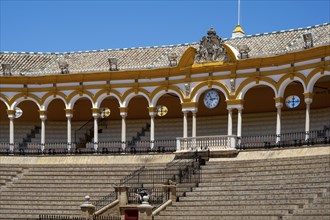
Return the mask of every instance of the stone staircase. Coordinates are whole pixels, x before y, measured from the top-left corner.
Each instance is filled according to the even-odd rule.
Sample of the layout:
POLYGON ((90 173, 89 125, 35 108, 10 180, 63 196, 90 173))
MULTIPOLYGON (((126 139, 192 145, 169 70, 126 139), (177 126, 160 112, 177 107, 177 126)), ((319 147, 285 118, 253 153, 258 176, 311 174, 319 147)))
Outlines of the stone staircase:
MULTIPOLYGON (((17 179, 5 187, 1 187, 0 196, 0 219, 29 218, 36 218, 39 214, 54 215, 79 216, 81 212, 79 207, 84 201, 84 197, 88 194, 91 198, 91 202, 99 200, 113 190, 114 185, 119 184, 120 180, 145 164, 118 164, 106 165, 102 164, 94 165, 73 164, 69 165, 60 164, 52 165, 12 165, 0 164, 1 177, 5 170, 7 175, 15 176, 24 169, 24 175, 19 176, 17 179), (16 172, 7 170, 16 170, 16 172)), ((151 166, 164 166, 161 164, 154 164, 151 166)))
POLYGON ((202 168, 202 181, 198 187, 194 187, 191 192, 187 192, 184 197, 180 197, 179 201, 168 207, 157 216, 154 217, 155 220, 183 219, 198 220, 214 219, 218 220, 224 219, 228 220, 235 219, 260 219, 264 220, 271 219, 330 219, 329 203, 330 179, 330 155, 313 156, 273 159, 267 159, 236 161, 208 161, 202 168))

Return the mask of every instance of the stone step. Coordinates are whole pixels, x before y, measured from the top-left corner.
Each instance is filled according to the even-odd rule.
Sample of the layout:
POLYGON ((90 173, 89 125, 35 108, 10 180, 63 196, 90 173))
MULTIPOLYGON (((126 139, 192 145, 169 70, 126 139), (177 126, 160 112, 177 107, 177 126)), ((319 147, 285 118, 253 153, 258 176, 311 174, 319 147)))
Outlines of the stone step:
POLYGON ((328 215, 323 216, 321 215, 311 215, 307 216, 309 215, 303 216, 304 215, 300 215, 296 216, 283 216, 282 220, 329 220, 330 218, 330 216, 328 215))
POLYGON ((220 170, 207 170, 209 171, 204 170, 203 169, 201 173, 204 175, 211 175, 209 174, 216 175, 214 174, 224 177, 229 177, 248 176, 263 176, 278 175, 282 175, 299 174, 315 172, 318 173, 329 172, 330 168, 328 167, 324 167, 316 169, 312 168, 308 168, 300 170, 299 169, 291 170, 277 170, 265 171, 267 170, 255 172, 254 171, 248 172, 220 172, 220 170))
POLYGON ((197 209, 200 210, 207 211, 226 210, 294 210, 298 208, 298 205, 270 205, 237 205, 233 206, 229 204, 220 206, 215 206, 217 205, 211 206, 197 206, 199 207, 193 206, 180 206, 180 202, 172 206, 166 208, 167 211, 172 211, 176 212, 183 211, 193 211, 197 209))
MULTIPOLYGON (((1 196, 0 199, 1 199, 5 196, 21 196, 30 197, 30 199, 34 198, 35 197, 61 197, 59 196, 66 197, 70 197, 81 196, 81 195, 85 196, 86 194, 86 193, 83 189, 82 191, 68 192, 51 192, 53 191, 45 192, 32 191, 18 192, 9 192, 5 191, 1 192, 1 196)), ((106 192, 111 192, 114 190, 108 190, 110 191, 103 190, 105 191, 97 192, 93 192, 89 193, 92 194, 95 196, 102 196, 106 194, 108 193, 106 192)))
POLYGON ((316 194, 323 193, 328 189, 324 188, 316 188, 288 189, 277 189, 269 190, 265 189, 265 190, 261 189, 257 189, 253 190, 252 189, 242 190, 230 190, 232 189, 224 190, 219 190, 218 187, 216 189, 210 188, 212 189, 206 189, 203 187, 196 187, 198 188, 194 188, 192 192, 187 192, 186 194, 187 196, 192 195, 208 196, 229 195, 243 195, 270 194, 316 194))
POLYGON ((186 216, 175 216, 175 218, 172 216, 156 216, 155 215, 154 220, 198 220, 279 220, 279 217, 277 216, 262 216, 254 215, 250 216, 246 215, 233 215, 229 216, 223 215, 220 216, 216 215, 212 215, 212 213, 210 213, 206 216, 197 215, 197 213, 194 214, 196 215, 186 216))
POLYGON ((41 205, 21 205, 17 204, 13 205, 0 205, 0 211, 1 209, 6 210, 65 210, 70 211, 68 210, 76 211, 80 211, 80 209, 79 205, 83 204, 81 203, 82 204, 69 205, 65 204, 67 205, 61 204, 63 205, 51 205, 47 204, 41 205))
POLYGON ((186 197, 182 197, 181 196, 180 201, 192 201, 197 200, 195 201, 209 200, 213 201, 224 200, 230 201, 235 200, 259 200, 278 199, 289 199, 287 198, 294 199, 310 199, 315 198, 318 196, 315 194, 293 194, 289 195, 283 194, 276 194, 272 195, 268 194, 259 194, 257 195, 232 195, 228 196, 226 195, 222 196, 208 197, 202 197, 197 195, 195 196, 191 195, 186 197))
POLYGON ((78 215, 82 212, 79 210, 75 211, 70 209, 54 210, 36 209, 31 209, 27 210, 23 209, 0 209, 0 216, 4 215, 5 214, 11 214, 22 215, 19 217, 24 217, 25 219, 25 215, 29 214, 42 215, 40 214, 49 215, 78 215))
MULTIPOLYGON (((28 192, 34 192, 38 193, 45 192, 64 192, 68 193, 73 192, 84 192, 88 193, 93 192, 100 192, 102 193, 112 191, 114 190, 114 185, 104 184, 104 186, 100 185, 96 186, 100 188, 93 188, 90 186, 78 186, 70 187, 64 188, 60 185, 56 187, 47 187, 46 185, 41 187, 31 187, 27 186, 25 187, 23 186, 20 188, 16 186, 15 187, 11 186, 6 189, 3 193, 4 196, 7 192, 10 193, 17 192, 22 193, 27 192, 27 188, 29 188, 28 192)), ((96 187, 95 185, 92 187, 96 187)))
POLYGON ((315 173, 314 169, 312 173, 287 174, 286 172, 285 174, 271 175, 250 176, 235 176, 237 177, 224 176, 221 174, 211 174, 207 173, 207 174, 202 173, 202 180, 205 182, 211 181, 215 179, 220 181, 236 181, 257 180, 274 180, 292 178, 290 179, 297 178, 311 178, 326 177, 330 178, 330 167, 327 171, 319 173, 315 173))
POLYGON ((248 167, 264 165, 265 166, 272 166, 290 164, 308 164, 322 162, 329 162, 330 158, 329 155, 321 155, 317 156, 295 157, 282 158, 264 159, 259 159, 253 160, 255 159, 247 160, 241 160, 221 161, 211 160, 206 162, 207 167, 208 166, 214 166, 229 167, 250 166, 248 167))
POLYGON ((277 171, 281 170, 294 171, 299 171, 302 169, 308 169, 315 168, 313 169, 324 168, 330 168, 329 164, 321 163, 318 163, 314 164, 310 164, 292 165, 272 166, 248 167, 250 166, 238 167, 232 167, 234 168, 229 167, 227 168, 219 166, 210 167, 208 166, 202 168, 202 172, 205 173, 210 173, 214 172, 219 173, 232 173, 245 172, 243 173, 250 172, 255 172, 262 171, 260 172, 269 171, 277 171))
POLYGON ((198 209, 196 210, 190 211, 186 211, 174 212, 166 211, 161 212, 159 216, 171 216, 176 219, 176 216, 193 216, 197 214, 197 212, 199 216, 218 215, 216 216, 231 215, 278 215, 287 215, 289 211, 285 210, 215 210, 211 212, 198 209))
MULTIPOLYGON (((284 184, 303 183, 310 183, 327 182, 329 181, 329 177, 327 176, 323 177, 313 178, 297 178, 293 179, 289 178, 285 179, 279 179, 275 181, 273 180, 256 180, 236 181, 226 181, 215 179, 212 180, 207 182, 209 184, 218 184, 222 186, 232 185, 230 186, 239 185, 265 185, 280 184, 284 184)), ((205 183, 201 183, 201 185, 203 184, 205 183)))
POLYGON ((308 204, 309 200, 310 199, 299 199, 301 198, 296 199, 286 198, 273 200, 275 199, 259 200, 233 200, 229 201, 221 200, 186 200, 186 201, 181 198, 179 200, 180 202, 175 204, 175 206, 181 206, 179 207, 189 206, 187 207, 195 206, 193 207, 200 206, 225 206, 229 205, 234 206, 246 205, 244 206, 253 205, 274 205, 272 206, 281 205, 294 205, 301 206, 305 204, 308 204))
MULTIPOLYGON (((221 188, 225 190, 227 190, 229 188, 237 190, 254 189, 277 189, 284 188, 288 189, 299 188, 308 188, 306 187, 315 188, 321 188, 319 187, 325 188, 329 188, 330 186, 330 182, 307 183, 299 183, 283 184, 279 184, 275 182, 274 183, 274 184, 255 185, 252 183, 249 185, 245 184, 241 185, 223 185, 221 188)), ((200 182, 199 187, 220 187, 218 186, 222 184, 216 183, 201 183, 200 182)))
MULTIPOLYGON (((24 200, 8 200, 4 201, 0 200, 0 205, 25 205, 30 206, 30 205, 34 206, 53 205, 63 205, 63 201, 61 200, 47 200, 47 204, 45 201, 32 200, 28 201, 24 200)), ((77 205, 78 206, 82 204, 84 200, 82 199, 78 200, 80 201, 65 201, 65 204, 69 206, 73 206, 77 205)))

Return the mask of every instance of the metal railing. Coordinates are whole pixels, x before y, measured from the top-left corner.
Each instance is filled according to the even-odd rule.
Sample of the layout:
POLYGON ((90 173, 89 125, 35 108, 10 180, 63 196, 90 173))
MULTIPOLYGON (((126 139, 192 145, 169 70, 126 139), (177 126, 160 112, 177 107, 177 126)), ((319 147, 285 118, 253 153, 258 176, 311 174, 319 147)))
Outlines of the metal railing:
POLYGON ((326 128, 328 129, 310 131, 307 133, 303 131, 299 132, 284 133, 280 135, 270 135, 248 136, 244 136, 239 139, 238 142, 237 148, 242 150, 247 149, 269 148, 278 147, 296 147, 306 145, 308 146, 316 144, 330 144, 330 129, 326 128))

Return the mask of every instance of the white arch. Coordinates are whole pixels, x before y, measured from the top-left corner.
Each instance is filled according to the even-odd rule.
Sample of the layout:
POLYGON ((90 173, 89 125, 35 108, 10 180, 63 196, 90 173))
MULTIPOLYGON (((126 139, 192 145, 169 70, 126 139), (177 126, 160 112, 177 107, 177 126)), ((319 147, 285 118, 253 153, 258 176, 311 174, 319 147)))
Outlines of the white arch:
POLYGON ((269 87, 273 90, 274 94, 274 97, 278 97, 276 88, 271 84, 267 82, 263 81, 259 81, 258 85, 255 81, 253 82, 251 82, 243 87, 238 96, 238 100, 239 99, 243 100, 245 95, 248 90, 256 86, 264 85, 269 87))
POLYGON ((307 86, 306 92, 312 93, 313 91, 314 86, 317 81, 324 76, 329 76, 330 74, 330 72, 328 71, 324 71, 323 75, 321 72, 319 72, 312 77, 309 82, 307 86))
POLYGON ((288 85, 292 82, 294 81, 298 81, 302 84, 304 91, 306 91, 306 87, 305 83, 302 79, 298 77, 294 77, 294 79, 292 80, 289 78, 285 79, 281 84, 278 91, 278 97, 283 97, 284 95, 285 90, 288 85))
POLYGON ((3 102, 6 106, 8 110, 10 107, 9 105, 6 101, 6 100, 0 97, 0 100, 3 101, 3 102))
POLYGON ((156 106, 159 99, 161 97, 166 94, 171 93, 173 93, 177 95, 180 100, 181 104, 183 101, 181 95, 181 94, 174 90, 170 89, 169 88, 167 92, 163 90, 159 91, 153 98, 151 101, 151 103, 150 107, 154 107, 156 106))
POLYGON ((12 110, 16 108, 15 107, 19 106, 17 105, 24 101, 27 101, 28 100, 33 102, 37 105, 39 110, 41 110, 41 107, 39 103, 34 99, 30 97, 24 98, 25 97, 21 97, 19 98, 13 102, 10 109, 12 110))
MULTIPOLYGON (((202 93, 210 89, 211 88, 207 85, 205 85, 198 89, 198 90, 192 100, 194 102, 198 102, 200 97, 202 93)), ((221 87, 215 84, 213 84, 212 87, 212 89, 217 89, 221 91, 224 95, 225 96, 225 100, 228 100, 228 97, 226 91, 221 87)))
POLYGON ((100 95, 96 101, 95 106, 95 108, 99 108, 101 104, 104 100, 105 99, 108 97, 115 97, 119 104, 120 105, 121 105, 121 101, 119 97, 115 94, 114 93, 110 93, 110 95, 108 95, 105 93, 104 93, 100 95))
POLYGON ((41 106, 42 109, 40 110, 47 110, 49 105, 53 100, 58 99, 62 100, 65 106, 67 106, 66 100, 62 97, 60 96, 52 97, 54 96, 49 96, 44 102, 41 106))
POLYGON ((75 102, 81 98, 83 98, 84 97, 89 99, 92 105, 92 108, 96 108, 93 106, 95 106, 91 97, 85 94, 81 95, 78 94, 76 95, 71 99, 69 103, 68 102, 66 108, 69 109, 73 109, 75 102))
POLYGON ((122 104, 120 101, 120 107, 128 107, 128 105, 131 99, 136 96, 140 95, 144 96, 147 100, 148 102, 148 106, 150 106, 150 101, 149 97, 145 94, 139 91, 137 94, 133 93, 131 93, 127 96, 123 102, 122 104))

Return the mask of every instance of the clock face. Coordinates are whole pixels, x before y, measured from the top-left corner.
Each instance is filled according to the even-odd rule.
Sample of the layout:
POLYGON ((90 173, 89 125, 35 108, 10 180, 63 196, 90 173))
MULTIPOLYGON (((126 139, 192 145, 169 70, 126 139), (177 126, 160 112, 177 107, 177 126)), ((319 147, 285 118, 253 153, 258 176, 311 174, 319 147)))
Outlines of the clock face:
POLYGON ((286 99, 285 104, 286 102, 287 107, 292 108, 296 108, 300 103, 300 98, 298 96, 294 95, 290 96, 289 95, 286 99))
POLYGON ((219 105, 220 101, 220 97, 217 91, 213 90, 208 90, 204 95, 204 104, 207 108, 212 109, 216 108, 219 105))

